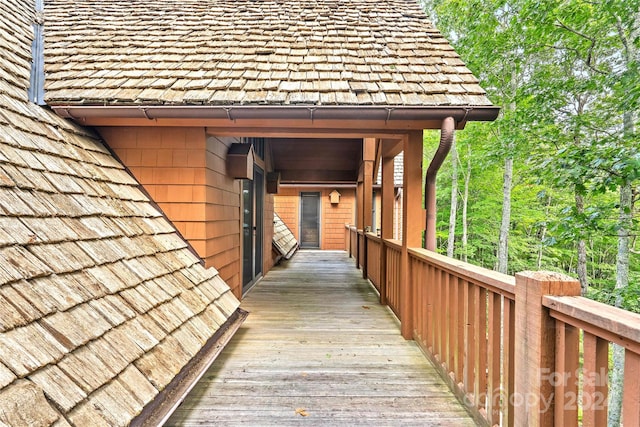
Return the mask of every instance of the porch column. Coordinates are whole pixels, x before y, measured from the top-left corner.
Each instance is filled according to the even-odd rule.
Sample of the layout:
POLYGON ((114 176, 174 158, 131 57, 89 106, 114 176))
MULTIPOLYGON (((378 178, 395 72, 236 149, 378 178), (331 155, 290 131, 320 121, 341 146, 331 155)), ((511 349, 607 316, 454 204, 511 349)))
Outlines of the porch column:
MULTIPOLYGON (((362 209, 361 213, 362 217, 362 229, 364 233, 367 228, 371 229, 373 222, 372 216, 373 178, 373 167, 375 160, 376 139, 372 138, 364 138, 363 144, 362 181, 362 209)), ((366 236, 363 235, 362 260, 363 258, 362 267, 363 278, 367 279, 367 243, 366 236)))
POLYGON ((386 288, 387 288, 386 271, 386 248, 384 240, 393 238, 394 191, 395 187, 394 174, 395 171, 394 164, 395 157, 382 157, 381 209, 381 237, 382 241, 380 255, 380 303, 386 305, 387 301, 386 288))
POLYGON ((356 268, 359 268, 360 252, 362 249, 360 246, 360 240, 358 230, 363 229, 363 217, 362 213, 363 205, 363 169, 361 164, 358 176, 356 191, 356 204, 355 208, 356 212, 355 218, 356 236, 355 234, 356 241, 355 248, 356 250, 354 255, 356 268))
POLYGON ((412 283, 410 281, 408 248, 421 248, 424 214, 422 203, 422 167, 423 135, 422 130, 409 133, 403 140, 404 162, 403 191, 402 249, 400 278, 401 282, 401 334, 406 339, 413 339, 412 303, 413 297, 412 283))

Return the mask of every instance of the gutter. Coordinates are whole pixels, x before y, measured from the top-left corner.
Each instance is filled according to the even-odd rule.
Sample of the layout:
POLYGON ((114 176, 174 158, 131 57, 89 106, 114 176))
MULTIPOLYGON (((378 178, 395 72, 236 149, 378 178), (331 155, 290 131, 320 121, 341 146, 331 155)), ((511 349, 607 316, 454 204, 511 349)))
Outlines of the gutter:
POLYGON ((440 143, 436 152, 427 170, 425 178, 425 195, 426 221, 426 230, 425 247, 427 250, 436 251, 436 180, 437 174, 451 148, 453 141, 455 129, 455 119, 452 117, 447 117, 442 122, 440 143))
POLYGON ((125 118, 154 120, 165 119, 227 119, 231 121, 247 119, 281 119, 333 120, 343 120, 390 121, 403 120, 407 121, 440 120, 451 116, 462 130, 468 121, 494 121, 498 116, 499 108, 494 106, 384 106, 359 105, 345 106, 285 105, 230 105, 226 106, 214 105, 119 105, 112 106, 97 105, 49 105, 61 117, 80 120, 91 118, 125 118))
POLYGON ((280 183, 280 188, 339 188, 356 189, 358 185, 343 182, 337 183, 328 183, 324 182, 320 183, 298 182, 287 182, 283 183, 280 183))

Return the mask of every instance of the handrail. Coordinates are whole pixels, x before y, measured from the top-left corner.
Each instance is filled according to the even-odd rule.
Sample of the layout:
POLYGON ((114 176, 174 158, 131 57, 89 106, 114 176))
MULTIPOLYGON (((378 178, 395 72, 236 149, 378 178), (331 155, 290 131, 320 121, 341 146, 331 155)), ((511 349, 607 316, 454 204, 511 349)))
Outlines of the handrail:
POLYGON ((408 248, 410 254, 446 271, 457 275, 465 279, 482 285, 492 291, 497 292, 506 297, 513 300, 515 299, 515 277, 477 266, 458 260, 421 248, 408 248))
POLYGON ((402 243, 400 240, 392 239, 384 239, 384 242, 386 246, 399 250, 403 249, 402 248, 402 243))
POLYGON ((572 326, 626 348, 640 355, 640 315, 586 298, 577 296, 544 296, 542 302, 544 306, 550 309, 550 316, 572 326))
POLYGON ((382 240, 381 238, 374 233, 372 232, 366 232, 365 234, 368 239, 377 242, 381 242, 382 240))

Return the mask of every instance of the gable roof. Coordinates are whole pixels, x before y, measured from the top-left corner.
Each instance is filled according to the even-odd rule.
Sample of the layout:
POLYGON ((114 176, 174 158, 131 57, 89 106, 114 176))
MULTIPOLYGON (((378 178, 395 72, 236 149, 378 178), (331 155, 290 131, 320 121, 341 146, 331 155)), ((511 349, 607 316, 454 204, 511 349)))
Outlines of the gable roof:
POLYGON ((0 3, 0 113, 0 425, 22 426, 61 425, 120 425, 127 424, 154 400, 234 313, 240 304, 214 269, 204 269, 172 226, 140 190, 138 183, 89 130, 78 127, 43 108, 27 102, 34 3, 26 0, 5 0, 0 3))
POLYGON ((478 82, 414 0, 325 0, 310 2, 295 0, 264 1, 246 0, 140 0, 133 2, 122 0, 84 0, 74 2, 71 8, 67 0, 47 0, 45 4, 46 66, 46 100, 51 105, 236 105, 402 106, 425 107, 454 106, 492 106, 478 82))

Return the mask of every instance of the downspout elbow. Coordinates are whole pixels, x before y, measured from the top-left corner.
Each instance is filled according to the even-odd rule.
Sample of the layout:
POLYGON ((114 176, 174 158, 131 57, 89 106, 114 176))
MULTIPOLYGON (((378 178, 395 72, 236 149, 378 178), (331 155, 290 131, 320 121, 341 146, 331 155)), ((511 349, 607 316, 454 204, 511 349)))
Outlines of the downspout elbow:
POLYGON ((453 143, 455 128, 455 121, 453 117, 448 117, 443 120, 441 127, 441 134, 439 146, 427 170, 425 178, 425 198, 426 220, 426 229, 425 248, 432 251, 436 251, 436 180, 437 174, 448 154, 453 143))

